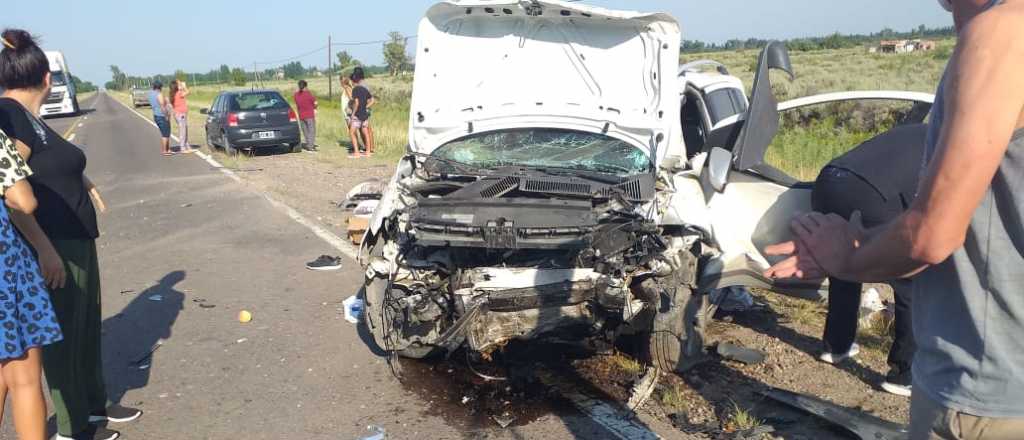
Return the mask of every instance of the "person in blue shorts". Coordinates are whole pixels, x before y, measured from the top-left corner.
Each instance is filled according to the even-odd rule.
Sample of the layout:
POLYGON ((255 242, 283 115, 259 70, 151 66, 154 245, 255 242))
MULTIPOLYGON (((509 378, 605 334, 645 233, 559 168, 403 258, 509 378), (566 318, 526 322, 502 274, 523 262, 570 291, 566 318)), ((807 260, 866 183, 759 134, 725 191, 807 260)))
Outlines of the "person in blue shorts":
POLYGON ((153 115, 154 120, 159 130, 161 137, 161 154, 165 156, 169 156, 173 154, 170 148, 170 144, 171 126, 168 118, 169 112, 169 103, 162 93, 162 82, 155 80, 152 85, 152 89, 149 93, 149 100, 153 115))

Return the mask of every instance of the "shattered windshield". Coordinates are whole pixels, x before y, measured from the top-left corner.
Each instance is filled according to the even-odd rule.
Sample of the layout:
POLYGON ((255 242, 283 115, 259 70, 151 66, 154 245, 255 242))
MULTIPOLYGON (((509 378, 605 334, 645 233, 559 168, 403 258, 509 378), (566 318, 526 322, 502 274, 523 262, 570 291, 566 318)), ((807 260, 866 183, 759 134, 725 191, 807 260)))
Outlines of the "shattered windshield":
POLYGON ((434 152, 434 156, 476 167, 491 168, 514 166, 577 169, 626 176, 650 172, 652 168, 650 160, 644 152, 628 143, 605 135, 564 129, 532 128, 522 128, 475 134, 447 143, 434 152))

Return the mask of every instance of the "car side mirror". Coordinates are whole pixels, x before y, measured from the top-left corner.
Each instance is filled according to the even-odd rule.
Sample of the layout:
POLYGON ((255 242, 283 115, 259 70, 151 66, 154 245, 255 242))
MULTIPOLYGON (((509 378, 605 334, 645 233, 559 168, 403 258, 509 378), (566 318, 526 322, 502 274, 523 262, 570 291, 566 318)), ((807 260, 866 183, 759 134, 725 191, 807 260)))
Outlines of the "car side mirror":
POLYGON ((208 108, 201 108, 200 111, 200 113, 205 115, 210 113, 208 108))
POLYGON ((717 147, 713 147, 710 152, 707 164, 709 183, 716 192, 723 192, 727 184, 730 171, 732 167, 733 156, 731 152, 723 148, 717 147))

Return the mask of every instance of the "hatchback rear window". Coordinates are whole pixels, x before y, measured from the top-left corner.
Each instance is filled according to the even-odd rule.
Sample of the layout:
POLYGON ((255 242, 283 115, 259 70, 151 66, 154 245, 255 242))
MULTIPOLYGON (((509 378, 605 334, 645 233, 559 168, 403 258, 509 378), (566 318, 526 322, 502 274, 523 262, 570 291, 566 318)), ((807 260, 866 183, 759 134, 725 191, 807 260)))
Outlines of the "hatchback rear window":
POLYGON ((234 95, 229 101, 229 111, 255 111, 271 109, 286 109, 290 107, 287 102, 279 93, 273 92, 256 92, 234 95))

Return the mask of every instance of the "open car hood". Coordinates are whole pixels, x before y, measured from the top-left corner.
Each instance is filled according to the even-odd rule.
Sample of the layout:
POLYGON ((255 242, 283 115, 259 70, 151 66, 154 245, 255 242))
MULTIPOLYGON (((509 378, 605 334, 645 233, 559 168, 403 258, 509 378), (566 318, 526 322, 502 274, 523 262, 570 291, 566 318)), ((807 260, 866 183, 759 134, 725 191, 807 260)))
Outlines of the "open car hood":
POLYGON ((680 139, 677 75, 681 29, 675 19, 666 14, 616 11, 561 1, 451 0, 431 7, 419 25, 415 76, 410 115, 410 150, 427 155, 444 144, 472 133, 521 127, 548 127, 602 133, 629 142, 654 158, 655 165, 680 139))

